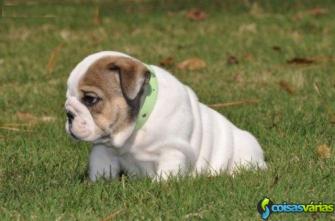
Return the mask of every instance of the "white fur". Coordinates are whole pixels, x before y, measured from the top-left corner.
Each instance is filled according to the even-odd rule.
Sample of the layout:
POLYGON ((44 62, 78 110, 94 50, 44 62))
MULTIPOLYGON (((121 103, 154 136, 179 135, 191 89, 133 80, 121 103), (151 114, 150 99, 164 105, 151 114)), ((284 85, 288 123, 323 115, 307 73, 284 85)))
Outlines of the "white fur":
MULTIPOLYGON (((89 178, 94 181, 99 177, 114 178, 123 169, 131 175, 140 176, 147 176, 157 179, 161 178, 166 179, 170 175, 208 172, 214 174, 222 171, 235 172, 240 166, 266 169, 262 149, 254 136, 249 133, 238 128, 222 115, 199 102, 197 97, 191 89, 184 85, 168 72, 156 66, 152 66, 158 81, 158 94, 155 106, 148 120, 140 130, 135 131, 133 124, 110 140, 107 144, 94 144, 90 157, 89 178)), ((85 106, 71 100, 78 99, 77 86, 79 81, 89 66, 98 59, 104 56, 111 56, 115 55, 128 56, 117 52, 101 52, 89 56, 77 65, 69 76, 66 109, 85 109, 85 106)), ((89 134, 85 140, 95 141, 101 133, 95 124, 88 111, 77 110, 77 112, 87 129, 81 129, 89 134)), ((74 122, 80 124, 80 120, 74 122)))

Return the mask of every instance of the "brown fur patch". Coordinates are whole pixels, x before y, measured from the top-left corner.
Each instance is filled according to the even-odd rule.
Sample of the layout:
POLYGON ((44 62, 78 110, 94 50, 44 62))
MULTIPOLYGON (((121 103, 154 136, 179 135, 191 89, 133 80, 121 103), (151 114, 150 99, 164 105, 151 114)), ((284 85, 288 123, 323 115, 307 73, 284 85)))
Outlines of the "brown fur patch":
POLYGON ((139 104, 141 95, 142 95, 144 86, 147 82, 148 72, 147 68, 141 63, 130 58, 115 56, 107 56, 100 59, 91 65, 79 83, 80 96, 83 97, 85 93, 92 93, 97 95, 101 100, 94 105, 88 108, 96 124, 107 133, 116 133, 126 127, 136 119, 140 106, 139 104))

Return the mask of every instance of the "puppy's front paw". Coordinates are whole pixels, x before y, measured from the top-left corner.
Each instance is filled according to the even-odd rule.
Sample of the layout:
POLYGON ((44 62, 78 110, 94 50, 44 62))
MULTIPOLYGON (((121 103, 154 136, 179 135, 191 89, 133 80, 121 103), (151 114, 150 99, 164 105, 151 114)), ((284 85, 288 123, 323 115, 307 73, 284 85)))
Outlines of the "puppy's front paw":
POLYGON ((108 167, 99 168, 95 167, 96 168, 90 168, 89 173, 89 179, 94 182, 101 178, 109 180, 112 179, 116 179, 118 176, 119 175, 118 170, 113 169, 111 164, 108 169, 108 167))
POLYGON ((89 176, 90 180, 94 182, 98 179, 101 178, 110 179, 114 179, 118 178, 120 170, 120 168, 119 163, 117 158, 113 156, 110 150, 102 146, 97 146, 92 149, 92 151, 90 156, 89 169, 89 176))

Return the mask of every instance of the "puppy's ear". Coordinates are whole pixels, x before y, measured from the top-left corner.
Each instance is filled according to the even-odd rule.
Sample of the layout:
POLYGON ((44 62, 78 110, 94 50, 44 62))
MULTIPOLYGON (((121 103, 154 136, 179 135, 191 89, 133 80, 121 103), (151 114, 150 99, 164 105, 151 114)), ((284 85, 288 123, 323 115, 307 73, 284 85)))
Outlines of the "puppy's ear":
POLYGON ((150 76, 150 71, 141 63, 137 61, 127 58, 120 57, 116 59, 116 60, 109 64, 107 68, 111 71, 119 73, 120 84, 123 95, 127 101, 131 105, 138 105, 140 98, 143 93, 144 86, 149 82, 150 76))

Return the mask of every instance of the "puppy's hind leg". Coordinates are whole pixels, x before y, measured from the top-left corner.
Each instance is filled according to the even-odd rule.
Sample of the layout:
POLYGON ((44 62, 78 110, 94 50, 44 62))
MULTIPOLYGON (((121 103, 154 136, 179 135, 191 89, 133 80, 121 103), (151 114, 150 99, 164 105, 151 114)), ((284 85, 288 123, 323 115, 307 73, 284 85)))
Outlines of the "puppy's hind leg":
POLYGON ((232 173, 237 172, 238 168, 255 169, 265 169, 267 168, 266 164, 264 160, 264 156, 263 151, 260 145, 254 136, 248 132, 236 128, 233 133, 234 135, 234 153, 233 158, 229 166, 229 172, 232 173))
POLYGON ((166 180, 172 176, 182 176, 188 173, 194 164, 195 160, 194 154, 191 147, 187 143, 183 141, 178 141, 180 142, 175 141, 174 144, 166 144, 170 147, 166 147, 162 146, 161 149, 165 149, 164 153, 161 154, 158 165, 157 166, 156 175, 154 178, 155 181, 166 180))

